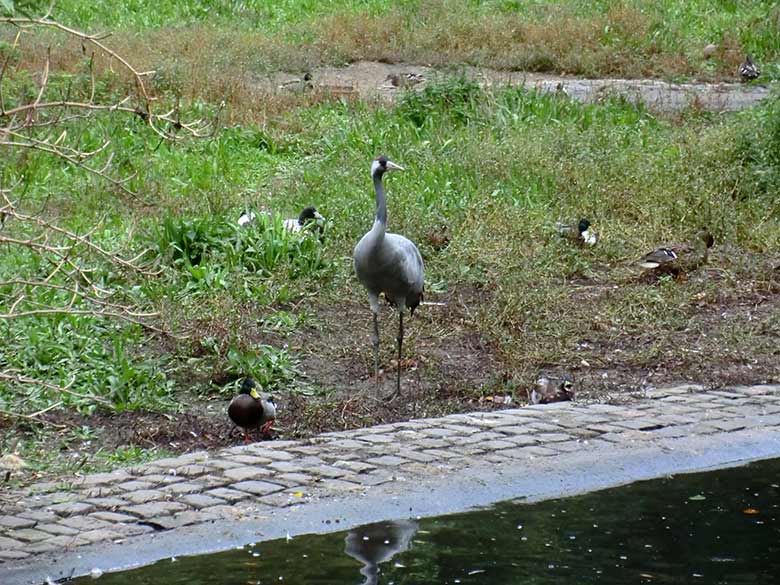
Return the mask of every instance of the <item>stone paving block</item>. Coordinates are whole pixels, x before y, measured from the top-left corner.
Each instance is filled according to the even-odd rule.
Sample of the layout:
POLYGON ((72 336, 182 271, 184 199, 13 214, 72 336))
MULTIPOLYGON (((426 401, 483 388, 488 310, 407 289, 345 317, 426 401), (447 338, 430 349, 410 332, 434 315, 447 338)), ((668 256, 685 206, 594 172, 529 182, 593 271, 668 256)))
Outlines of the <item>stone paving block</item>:
POLYGON ((557 455, 559 452, 551 448, 538 446, 531 446, 521 448, 502 450, 501 455, 515 459, 522 459, 524 460, 557 455))
POLYGON ((569 440, 570 436, 564 433, 539 433, 536 437, 538 440, 539 444, 544 445, 551 443, 559 442, 569 440))
POLYGON ((30 553, 19 550, 0 550, 0 561, 22 560, 30 556, 30 553))
POLYGON ((66 502, 68 503, 56 504, 48 507, 47 509, 61 516, 68 516, 81 514, 85 514, 95 509, 94 505, 83 502, 66 502))
POLYGON ((91 504, 97 508, 108 509, 114 508, 128 504, 127 500, 115 497, 100 497, 98 498, 92 498, 84 500, 86 504, 91 504))
POLYGON ((507 441, 511 443, 515 446, 537 445, 539 441, 535 436, 527 435, 513 435, 509 436, 506 436, 503 440, 507 441))
POLYGON ((267 477, 272 474, 272 470, 264 467, 246 466, 248 467, 243 467, 225 470, 223 475, 233 481, 241 481, 263 477, 267 477))
POLYGON ((133 504, 142 504, 159 500, 166 498, 166 494, 159 490, 149 489, 141 490, 125 493, 123 497, 133 504))
POLYGON ((251 453, 259 456, 277 461, 287 461, 294 460, 297 456, 294 454, 279 450, 279 451, 272 448, 253 445, 244 448, 251 453))
POLYGON ((56 544, 48 541, 43 541, 25 546, 24 550, 31 555, 54 552, 55 551, 59 551, 84 544, 88 543, 76 537, 66 537, 72 539, 67 545, 56 544))
POLYGON ((722 431, 730 431, 728 432, 739 430, 746 428, 744 420, 714 420, 707 423, 713 427, 722 431))
POLYGON ((353 475, 348 470, 328 465, 321 465, 319 466, 313 466, 306 469, 307 472, 317 476, 333 478, 343 478, 349 475, 353 475))
POLYGON ((179 526, 184 526, 206 522, 213 521, 219 519, 219 515, 211 512, 199 510, 200 511, 185 511, 174 514, 173 521, 179 526))
POLYGON ((116 486, 123 491, 127 491, 128 492, 141 490, 152 489, 155 485, 151 482, 147 481, 135 480, 130 481, 121 483, 116 486))
POLYGON ((360 474, 365 473, 372 470, 376 468, 376 466, 360 461, 337 461, 332 465, 346 469, 354 473, 360 474))
POLYGON ((46 532, 52 535, 71 535, 78 534, 79 530, 75 528, 71 527, 58 523, 51 523, 47 524, 37 524, 36 529, 46 532))
POLYGON ((231 486, 234 489, 257 495, 264 495, 283 490, 285 488, 280 485, 263 481, 242 481, 236 483, 231 486))
POLYGON ((119 531, 111 529, 97 529, 95 530, 87 531, 79 533, 79 537, 91 543, 104 542, 109 542, 120 538, 124 535, 119 531))
POLYGON ((40 522, 54 522, 58 520, 59 516, 52 512, 44 510, 32 510, 19 513, 18 516, 25 518, 34 520, 40 522))
POLYGON ((273 460, 269 458, 265 457, 261 457, 256 455, 246 454, 242 454, 238 455, 234 455, 230 456, 229 460, 235 462, 239 463, 243 465, 252 465, 257 466, 270 464, 273 460))
POLYGON ((180 497, 178 500, 194 508, 199 509, 210 506, 226 504, 225 500, 216 497, 203 494, 189 494, 180 497))
POLYGON ((209 473, 213 471, 211 467, 201 464, 189 464, 187 465, 181 466, 174 468, 175 472, 175 475, 182 477, 195 477, 209 473))
POLYGON ((504 440, 493 439, 479 444, 480 447, 488 451, 497 451, 503 449, 515 447, 514 443, 504 440))
POLYGON ((161 488, 161 491, 170 494, 185 494, 198 492, 204 489, 203 483, 199 482, 190 482, 186 481, 177 483, 169 484, 161 488))
POLYGON ((150 519, 159 516, 163 516, 184 510, 188 507, 186 505, 178 502, 170 502, 161 501, 124 507, 120 510, 146 519, 150 519))
POLYGON ((339 479, 332 479, 328 478, 321 481, 316 487, 336 492, 352 491, 355 490, 362 489, 362 485, 339 479))
POLYGON ((339 439, 337 440, 333 440, 326 443, 329 448, 336 448, 345 450, 360 449, 366 447, 369 443, 361 440, 353 439, 339 439))
POLYGON ((391 455, 384 455, 382 456, 368 459, 367 463, 377 466, 381 466, 396 467, 408 462, 407 460, 400 457, 395 456, 391 455))
POLYGON ((108 484, 117 483, 128 479, 130 476, 129 472, 120 469, 115 471, 104 473, 97 473, 89 475, 83 478, 82 485, 89 486, 94 486, 104 484, 108 484))
POLYGON ((403 449, 398 451, 397 455, 404 459, 422 463, 428 463, 432 462, 436 460, 436 458, 429 454, 408 449, 403 449))
POLYGON ((420 447, 426 449, 437 449, 446 448, 450 443, 442 439, 436 438, 429 438, 427 439, 420 439, 413 443, 414 446, 420 447))
POLYGON ((120 523, 135 522, 137 521, 137 517, 125 514, 114 512, 98 511, 100 512, 93 512, 89 517, 112 523, 120 523))
POLYGON ((567 452, 571 452, 580 451, 586 448, 589 444, 574 440, 576 441, 569 441, 550 444, 549 448, 561 453, 567 452))
POLYGON ((224 487, 226 488, 217 488, 205 491, 205 494, 222 499, 228 502, 233 503, 244 499, 248 497, 247 493, 237 490, 224 487))
POLYGON ((459 454, 449 450, 439 449, 425 449, 420 452, 434 456, 438 459, 448 460, 449 459, 455 459, 463 456, 459 454))
POLYGON ((259 498, 259 501, 263 504, 272 508, 282 508, 301 504, 302 502, 301 498, 295 498, 292 494, 284 493, 274 493, 259 498))
POLYGON ((29 528, 36 525, 36 521, 28 518, 23 518, 15 516, 0 516, 0 530, 11 529, 29 528))
POLYGON ((91 530, 110 527, 111 523, 92 516, 76 516, 60 520, 59 524, 82 531, 91 530))
POLYGON ((153 473, 155 474, 145 475, 143 480, 152 484, 152 485, 167 484, 180 482, 184 479, 174 474, 164 473, 153 473))
POLYGON ((215 474, 211 474, 202 476, 197 479, 197 482, 203 485, 205 489, 210 489, 225 486, 230 483, 230 479, 224 476, 215 474))
POLYGON ((310 475, 297 472, 291 472, 289 473, 282 473, 273 475, 271 479, 275 482, 288 482, 291 484, 286 487, 293 485, 302 485, 310 483, 314 481, 314 478, 310 475))
POLYGON ((222 470, 240 467, 242 464, 232 460, 228 459, 217 459, 210 462, 210 466, 216 469, 222 469, 222 470))
POLYGON ((645 418, 644 417, 623 421, 617 421, 612 424, 615 426, 635 430, 654 430, 652 429, 665 426, 663 422, 653 418, 645 418))
POLYGON ((41 541, 50 538, 51 534, 42 531, 35 528, 25 528, 21 529, 16 529, 5 532, 5 535, 9 538, 27 543, 32 543, 41 541))
POLYGON ((369 434, 363 436, 362 439, 370 443, 377 444, 390 444, 395 443, 396 439, 393 435, 377 434, 369 434))
POLYGON ((70 548, 82 545, 89 542, 79 536, 60 535, 51 538, 43 542, 40 542, 29 546, 24 549, 28 552, 34 550, 37 552, 56 550, 62 548, 70 548))

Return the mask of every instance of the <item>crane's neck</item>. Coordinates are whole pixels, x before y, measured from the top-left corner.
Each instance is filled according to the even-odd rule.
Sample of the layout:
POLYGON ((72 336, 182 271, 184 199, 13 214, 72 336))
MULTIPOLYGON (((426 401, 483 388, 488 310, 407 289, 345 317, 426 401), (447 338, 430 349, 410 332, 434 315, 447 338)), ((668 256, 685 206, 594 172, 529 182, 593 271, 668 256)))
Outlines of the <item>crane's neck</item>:
POLYGON ((379 240, 383 239, 386 230, 387 218, 387 211, 386 196, 381 173, 375 173, 373 177, 376 200, 376 212, 375 221, 371 231, 376 234, 375 237, 379 240))

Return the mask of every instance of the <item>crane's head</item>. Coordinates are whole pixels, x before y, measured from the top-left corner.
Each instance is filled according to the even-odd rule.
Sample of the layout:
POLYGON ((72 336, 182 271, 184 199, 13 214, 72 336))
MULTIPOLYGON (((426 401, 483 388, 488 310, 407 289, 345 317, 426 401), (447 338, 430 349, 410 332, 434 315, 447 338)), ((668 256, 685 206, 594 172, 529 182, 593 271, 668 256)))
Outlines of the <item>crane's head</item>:
POLYGON ((404 168, 391 161, 383 155, 379 155, 372 163, 371 172, 372 177, 381 177, 385 172, 389 171, 398 170, 403 171, 404 168))

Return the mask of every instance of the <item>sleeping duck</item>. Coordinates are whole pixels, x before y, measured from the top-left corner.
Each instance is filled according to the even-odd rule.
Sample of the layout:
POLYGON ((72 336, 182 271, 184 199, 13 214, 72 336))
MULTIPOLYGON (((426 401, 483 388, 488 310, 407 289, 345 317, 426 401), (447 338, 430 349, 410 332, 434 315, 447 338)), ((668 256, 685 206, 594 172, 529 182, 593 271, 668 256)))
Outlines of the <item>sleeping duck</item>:
POLYGON ((656 275, 668 274, 676 277, 694 271, 708 261, 709 249, 714 245, 714 237, 707 231, 701 231, 692 243, 679 244, 659 247, 642 257, 639 262, 640 266, 656 275))
POLYGON ((545 375, 540 377, 536 382, 536 387, 530 391, 530 402, 533 404, 546 404, 555 402, 568 401, 573 400, 575 396, 574 383, 572 377, 565 375, 560 377, 548 376, 545 375))
POLYGON ((590 229, 591 225, 590 221, 585 218, 581 218, 576 225, 572 224, 565 224, 561 222, 556 222, 556 230, 563 236, 579 244, 584 245, 592 246, 596 244, 598 240, 598 233, 590 229))
POLYGON ((760 74, 758 67, 753 63, 750 55, 748 53, 745 60, 739 67, 738 71, 743 81, 749 81, 758 78, 760 74))
POLYGON ((308 225, 318 221, 317 226, 322 231, 322 224, 318 222, 323 222, 325 218, 312 206, 308 206, 302 210, 298 218, 285 219, 283 222, 285 229, 292 232, 298 232, 308 225))
POLYGON ((238 225, 242 227, 246 227, 254 223, 257 218, 256 212, 249 210, 246 211, 242 212, 237 221, 238 225))
POLYGON ((399 87, 404 88, 419 84, 425 81, 425 77, 421 74, 412 72, 406 73, 390 73, 385 79, 385 83, 389 83, 393 87, 399 87))
POLYGON ((232 422, 243 429, 245 443, 250 443, 248 430, 259 427, 262 433, 267 434, 275 420, 276 412, 276 406, 272 397, 263 398, 257 391, 258 385, 251 377, 246 377, 242 383, 239 394, 232 399, 228 407, 228 415, 232 422))

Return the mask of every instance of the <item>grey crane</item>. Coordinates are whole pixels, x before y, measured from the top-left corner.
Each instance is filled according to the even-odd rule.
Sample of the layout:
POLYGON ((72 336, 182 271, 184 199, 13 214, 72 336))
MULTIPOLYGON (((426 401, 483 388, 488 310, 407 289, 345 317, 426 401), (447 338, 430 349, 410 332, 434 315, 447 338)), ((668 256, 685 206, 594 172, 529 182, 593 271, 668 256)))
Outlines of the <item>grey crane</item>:
POLYGON ((387 212, 386 195, 382 180, 385 172, 405 169, 380 155, 372 162, 371 171, 376 199, 376 214, 373 226, 361 239, 355 247, 353 257, 356 275, 366 289, 373 318, 374 371, 378 381, 378 368, 379 332, 378 320, 379 306, 379 295, 383 292, 386 299, 395 307, 399 314, 398 345, 398 368, 396 390, 390 397, 392 399, 400 395, 401 360, 404 331, 403 319, 406 308, 410 308, 411 316, 422 300, 424 289, 424 269, 422 257, 416 245, 402 235, 387 232, 387 212))
POLYGON ((379 564, 390 561, 394 556, 408 550, 413 538, 419 527, 417 521, 410 519, 391 520, 351 529, 345 537, 345 553, 364 564, 360 571, 365 579, 361 585, 377 585, 379 581, 379 564))

